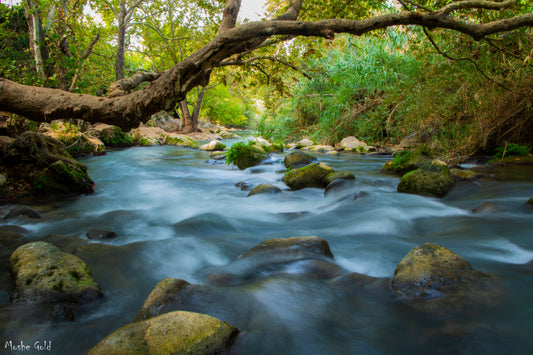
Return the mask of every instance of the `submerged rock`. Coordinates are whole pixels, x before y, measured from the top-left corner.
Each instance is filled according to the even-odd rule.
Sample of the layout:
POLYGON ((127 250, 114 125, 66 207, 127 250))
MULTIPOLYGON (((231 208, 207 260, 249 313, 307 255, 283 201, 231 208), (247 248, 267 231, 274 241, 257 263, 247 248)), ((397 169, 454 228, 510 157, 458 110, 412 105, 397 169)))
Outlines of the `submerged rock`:
POLYGON ((247 258, 260 253, 265 253, 265 252, 278 254, 305 255, 311 254, 323 256, 330 258, 334 258, 327 241, 321 238, 314 236, 308 236, 306 237, 274 238, 262 242, 241 255, 239 258, 247 258))
POLYGON ((473 215, 474 214, 485 213, 493 213, 498 211, 499 209, 497 204, 493 202, 486 201, 481 203, 472 210, 473 215))
POLYGON ((86 235, 88 239, 92 240, 113 239, 117 237, 117 233, 113 231, 105 230, 94 229, 89 231, 86 235))
POLYGON ((17 206, 10 210, 10 212, 3 218, 5 219, 9 219, 19 217, 21 216, 36 219, 42 218, 38 211, 29 207, 25 206, 17 206))
POLYGON ((472 311, 483 307, 496 305, 505 294, 502 284, 496 277, 476 270, 465 260, 447 248, 431 243, 427 243, 413 249, 401 260, 396 269, 391 284, 393 293, 415 310, 435 314, 443 314, 472 311))
POLYGON ((533 208, 533 197, 531 198, 526 202, 526 206, 530 208, 533 208))
POLYGON ((329 196, 333 195, 339 197, 339 195, 351 192, 354 186, 353 180, 337 179, 329 183, 326 188, 324 192, 324 196, 329 196))
POLYGON ((271 184, 260 184, 251 190, 247 196, 249 197, 253 195, 260 194, 267 194, 265 193, 271 194, 280 193, 281 189, 271 184))
POLYGON ((454 169, 450 169, 450 172, 455 179, 461 181, 472 181, 482 177, 484 174, 467 169, 462 169, 452 168, 454 169))
POLYGON ((89 355, 130 354, 219 354, 227 352, 231 347, 239 332, 237 328, 216 318, 203 314, 181 311, 176 311, 146 320, 129 324, 119 329, 104 339, 88 353, 89 355))
POLYGON ((325 183, 329 185, 329 184, 335 180, 354 180, 355 178, 354 174, 350 172, 346 171, 340 171, 328 174, 325 178, 325 183))
POLYGON ((88 302, 102 296, 102 291, 94 280, 88 267, 81 259, 71 254, 63 252, 53 245, 45 242, 33 242, 22 246, 15 250, 10 258, 10 267, 15 280, 15 301, 20 301, 44 303, 70 302, 81 303, 88 302))
POLYGON ((309 164, 310 164, 318 159, 314 156, 310 154, 299 151, 297 151, 289 154, 285 156, 284 160, 284 164, 287 169, 293 169, 300 168, 309 164))
POLYGON ((451 175, 448 167, 444 162, 437 160, 433 160, 420 168, 404 175, 399 184, 397 190, 400 192, 432 197, 444 197, 456 184, 455 180, 451 175))
POLYGON ((192 285, 184 280, 172 278, 166 278, 158 283, 148 296, 134 321, 142 321, 166 313, 177 310, 182 301, 184 290, 197 287, 196 285, 192 285))
POLYGON ((333 168, 324 163, 313 163, 304 167, 290 171, 284 175, 283 181, 293 190, 297 190, 309 187, 319 187, 324 188, 328 185, 325 180, 326 176, 334 172, 333 168))

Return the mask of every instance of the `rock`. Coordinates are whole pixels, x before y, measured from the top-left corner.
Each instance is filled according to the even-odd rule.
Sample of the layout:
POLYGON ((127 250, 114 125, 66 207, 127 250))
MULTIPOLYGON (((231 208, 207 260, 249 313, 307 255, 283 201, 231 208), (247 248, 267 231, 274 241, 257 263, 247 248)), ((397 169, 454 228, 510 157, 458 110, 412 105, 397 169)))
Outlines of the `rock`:
POLYGON ((48 320, 50 322, 55 322, 74 321, 75 319, 74 313, 72 309, 69 307, 63 304, 56 304, 51 311, 48 320))
POLYGON ((343 290, 343 292, 372 294, 374 296, 390 297, 390 278, 378 278, 353 272, 349 274, 343 275, 330 281, 330 285, 336 288, 343 290))
POLYGON ((176 310, 175 305, 182 304, 183 292, 187 288, 189 289, 197 287, 184 280, 172 278, 166 278, 158 283, 148 296, 143 305, 134 322, 145 320, 166 313, 176 310))
POLYGON ((0 150, 3 146, 11 144, 15 139, 11 137, 7 136, 0 135, 0 150))
POLYGON ((304 167, 292 170, 285 174, 283 179, 286 184, 293 190, 298 190, 303 188, 312 187, 321 187, 323 188, 327 186, 325 179, 327 175, 334 172, 333 168, 324 163, 313 163, 304 167))
POLYGON ((493 213, 498 211, 499 209, 497 204, 493 202, 491 202, 485 201, 487 202, 483 202, 474 208, 472 211, 473 214, 486 213, 493 213))
POLYGON ((353 181, 342 179, 336 179, 329 183, 326 188, 324 192, 324 196, 328 196, 332 194, 338 195, 339 194, 346 190, 346 192, 352 190, 350 189, 354 186, 353 181))
POLYGON ((366 152, 368 147, 366 143, 360 140, 353 136, 349 136, 341 140, 336 146, 336 148, 341 149, 347 151, 351 151, 366 152))
POLYGON ((316 152, 326 152, 335 151, 335 148, 329 145, 314 145, 310 146, 306 146, 301 148, 302 150, 306 150, 316 152))
POLYGON ((187 147, 195 149, 199 147, 200 145, 197 141, 187 136, 174 133, 168 133, 168 134, 165 138, 165 144, 169 145, 187 147))
POLYGON ((297 151, 289 154, 285 156, 284 160, 284 164, 287 169, 294 169, 302 167, 307 165, 318 159, 314 156, 310 154, 299 151, 297 151))
POLYGON ((229 151, 227 155, 227 162, 235 165, 241 170, 260 164, 262 161, 268 157, 268 154, 262 150, 254 146, 248 145, 242 142, 240 142, 233 145, 229 151))
POLYGON ((94 183, 87 174, 87 170, 85 166, 80 164, 73 164, 59 160, 49 165, 34 181, 34 190, 40 193, 51 194, 64 193, 62 194, 75 193, 82 194, 94 192, 94 183))
POLYGON ((255 142, 253 143, 257 144, 261 146, 269 146, 273 144, 269 142, 269 141, 261 137, 254 137, 249 141, 255 142))
POLYGON ((251 185, 245 182, 239 182, 235 184, 235 186, 240 188, 241 191, 247 191, 251 190, 251 185))
POLYGON ((95 137, 88 136, 87 134, 80 132, 79 128, 77 125, 70 122, 65 122, 61 120, 56 120, 49 124, 42 124, 39 131, 49 137, 59 141, 65 145, 68 152, 74 157, 91 154, 96 155, 105 155, 105 147, 104 143, 95 137))
POLYGON ((114 231, 102 230, 94 229, 89 231, 86 235, 90 240, 112 239, 117 237, 117 235, 114 231))
POLYGON ((200 150, 207 151, 219 151, 224 150, 226 146, 219 141, 217 140, 212 140, 212 141, 208 143, 201 146, 200 145, 200 150))
POLYGON ((415 194, 432 197, 444 197, 455 185, 455 179, 452 177, 448 168, 444 162, 438 160, 434 160, 429 163, 426 163, 422 168, 409 172, 402 177, 397 189, 399 192, 415 194))
POLYGON ((45 242, 32 242, 24 245, 16 249, 11 256, 9 261, 12 273, 15 280, 15 288, 14 301, 20 301, 46 303, 68 302, 83 303, 91 301, 103 295, 102 291, 94 280, 88 267, 81 259, 71 254, 63 252, 53 245, 45 242))
POLYGON ((166 111, 161 111, 151 116, 151 117, 147 124, 148 126, 157 127, 167 132, 172 132, 180 130, 182 126, 181 121, 174 118, 166 111))
POLYGON ((339 172, 334 172, 329 174, 325 177, 325 181, 328 185, 335 180, 354 180, 355 176, 350 172, 346 171, 337 171, 339 172))
POLYGON ((359 191, 361 192, 357 192, 354 196, 353 199, 356 200, 363 198, 369 197, 370 196, 368 192, 364 191, 359 191))
POLYGON ((4 247, 9 253, 9 254, 16 249, 21 246, 28 243, 29 241, 23 234, 16 232, 0 230, 0 246, 4 247))
POLYGON ((234 326, 210 316, 193 312, 175 311, 142 321, 129 324, 119 329, 104 339, 90 351, 88 355, 131 354, 217 354, 226 353, 231 347, 239 332, 234 326))
POLYGON ((39 219, 42 218, 38 211, 29 207, 25 206, 17 206, 10 210, 10 212, 3 218, 5 219, 9 219, 19 217, 21 216, 35 219, 39 219))
POLYGON ((465 260, 447 248, 431 243, 427 243, 413 249, 401 260, 396 269, 391 284, 393 293, 411 307, 419 311, 437 314, 444 314, 470 311, 483 307, 496 305, 505 294, 502 284, 496 277, 476 270, 465 260))
POLYGON ((64 252, 69 253, 74 253, 78 249, 91 243, 88 240, 76 237, 66 236, 61 235, 57 234, 50 234, 41 239, 40 241, 45 242, 52 244, 64 252))
POLYGON ((162 129, 158 127, 140 127, 135 129, 131 130, 131 134, 135 143, 144 146, 161 145, 165 143, 168 133, 162 129))
POLYGON ((295 255, 300 256, 305 255, 324 256, 330 258, 334 258, 327 241, 321 238, 314 236, 309 236, 307 237, 275 238, 264 241, 250 249, 250 250, 242 254, 239 258, 241 259, 250 257, 262 253, 274 253, 278 255, 283 254, 295 255))
POLYGON ((249 197, 253 195, 259 194, 263 194, 267 193, 269 194, 280 193, 281 189, 271 184, 260 184, 251 190, 247 196, 249 197))
POLYGON ((430 158, 424 154, 411 151, 402 151, 394 155, 393 161, 388 161, 384 164, 380 170, 380 173, 391 174, 402 176, 411 171, 421 168, 425 164, 430 161, 430 158))
POLYGON ((100 139, 106 147, 129 147, 134 145, 134 141, 132 136, 128 133, 122 131, 120 127, 103 124, 98 124, 93 126, 89 129, 88 134, 100 139))
POLYGON ((457 180, 464 181, 473 181, 483 176, 484 174, 470 170, 466 169, 462 169, 452 168, 454 169, 450 169, 450 172, 453 177, 457 180))
POLYGON ((227 131, 223 131, 220 133, 220 137, 223 139, 231 139, 240 138, 240 136, 235 133, 227 131))
POLYGON ((301 148, 314 145, 314 143, 309 139, 305 138, 296 143, 295 149, 301 149, 301 148))
POLYGON ((41 133, 31 132, 26 132, 10 144, 3 148, 3 157, 1 165, 6 169, 10 179, 4 187, 4 191, 11 190, 12 196, 3 196, 0 192, 0 198, 16 198, 30 193, 39 194, 53 194, 58 193, 79 194, 92 193, 94 189, 94 184, 87 174, 87 167, 73 159, 62 143, 41 133))

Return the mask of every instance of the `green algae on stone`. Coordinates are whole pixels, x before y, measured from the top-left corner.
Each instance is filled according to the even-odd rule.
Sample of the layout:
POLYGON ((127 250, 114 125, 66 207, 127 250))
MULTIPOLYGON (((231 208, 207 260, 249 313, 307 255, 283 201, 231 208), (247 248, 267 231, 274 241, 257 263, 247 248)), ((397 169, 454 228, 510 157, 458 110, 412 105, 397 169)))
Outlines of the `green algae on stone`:
POLYGON ((88 353, 89 355, 130 354, 149 354, 153 355, 180 354, 219 354, 227 352, 231 347, 239 332, 237 328, 227 323, 210 316, 193 312, 175 311, 142 321, 129 324, 117 330, 105 338, 88 353))
POLYGON ((332 173, 331 173, 326 176, 325 179, 326 184, 328 185, 335 180, 354 180, 355 178, 354 174, 350 172, 346 171, 340 171, 332 173))
POLYGON ((334 172, 333 168, 324 163, 314 163, 288 172, 284 175, 283 180, 287 185, 287 186, 293 190, 297 190, 309 187, 319 187, 324 188, 328 185, 325 180, 326 176, 334 172))
POLYGON ((393 293, 413 308, 419 311, 436 314, 444 314, 471 311, 484 307, 496 305, 505 295, 505 291, 501 282, 494 276, 476 270, 465 260, 447 248, 431 243, 427 243, 411 250, 398 264, 391 283, 393 293))
POLYGON ((456 182, 445 163, 438 160, 434 160, 425 164, 420 168, 404 175, 401 179, 397 189, 398 192, 414 194, 431 197, 443 197, 455 186, 456 182))
POLYGON ((15 301, 21 301, 43 303, 69 302, 82 303, 91 301, 102 295, 102 291, 93 278, 87 264, 77 256, 63 252, 53 245, 46 242, 31 242, 16 249, 11 256, 9 261, 12 274, 15 280, 15 301))

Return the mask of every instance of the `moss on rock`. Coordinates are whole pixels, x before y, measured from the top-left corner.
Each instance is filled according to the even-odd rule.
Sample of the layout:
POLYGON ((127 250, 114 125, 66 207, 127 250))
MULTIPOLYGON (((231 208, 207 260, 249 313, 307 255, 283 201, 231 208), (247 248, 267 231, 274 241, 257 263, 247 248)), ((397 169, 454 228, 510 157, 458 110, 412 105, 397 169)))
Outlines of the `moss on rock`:
POLYGON ((281 189, 271 184, 260 184, 251 190, 247 196, 249 197, 253 195, 269 193, 269 194, 280 193, 281 189))
POLYGON ((432 197, 443 197, 455 186, 456 182, 445 163, 438 160, 434 160, 425 164, 419 169, 409 172, 402 177, 397 189, 400 192, 432 197))
POLYGON ((284 164, 287 169, 294 169, 298 168, 303 167, 317 160, 318 159, 314 156, 305 152, 297 151, 289 154, 285 156, 284 160, 284 164))
POLYGON ((354 174, 350 172, 346 171, 337 171, 339 172, 334 172, 329 174, 325 177, 325 181, 327 185, 328 185, 335 180, 354 180, 355 178, 354 174))
POLYGON ((402 176, 409 172, 420 168, 430 160, 430 158, 422 153, 408 150, 395 154, 392 161, 387 161, 380 170, 381 173, 392 174, 402 176))
POLYGON ((257 147, 252 145, 248 145, 242 142, 240 142, 233 145, 228 152, 226 158, 226 162, 229 164, 234 164, 241 170, 260 164, 268 155, 265 151, 257 147))
POLYGON ((176 311, 143 321, 129 324, 119 329, 104 339, 90 351, 88 355, 109 354, 219 354, 229 350, 239 332, 237 328, 227 323, 207 315, 192 312, 176 311))
POLYGON ((102 291, 93 278, 89 269, 85 262, 76 256, 63 252, 53 245, 45 242, 32 242, 24 245, 16 249, 10 257, 10 267, 15 280, 15 300, 22 301, 45 303, 70 302, 81 303, 91 301, 98 297, 102 296, 102 291))
POLYGON ((59 193, 79 193, 81 194, 94 192, 94 183, 88 176, 86 167, 80 164, 75 164, 59 160, 49 165, 40 175, 35 178, 33 184, 35 192, 48 194, 59 193))
POLYGON ((320 187, 324 188, 328 185, 325 180, 326 176, 334 172, 333 168, 322 162, 320 163, 313 163, 304 167, 290 171, 284 175, 283 181, 293 190, 297 190, 309 187, 320 187))
POLYGON ((496 277, 476 270, 465 260, 447 248, 431 243, 427 243, 411 250, 398 264, 391 283, 393 293, 402 299, 410 306, 417 310, 430 313, 442 314, 469 311, 481 307, 494 305, 498 303, 505 293, 502 285, 496 277))

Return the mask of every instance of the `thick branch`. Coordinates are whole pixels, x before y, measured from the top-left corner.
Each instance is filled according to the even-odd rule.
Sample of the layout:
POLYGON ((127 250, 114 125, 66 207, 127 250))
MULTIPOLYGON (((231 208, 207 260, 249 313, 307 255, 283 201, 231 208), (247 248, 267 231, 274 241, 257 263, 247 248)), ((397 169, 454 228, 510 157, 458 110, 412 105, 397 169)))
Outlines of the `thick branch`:
POLYGON ((241 4, 241 0, 226 0, 226 4, 223 15, 223 18, 218 30, 218 34, 222 33, 225 31, 235 27, 240 8, 241 4))
POLYGON ((127 78, 125 78, 111 84, 110 87, 108 97, 115 97, 124 95, 128 92, 138 87, 141 83, 146 82, 150 82, 155 80, 162 74, 151 72, 141 72, 127 78))
POLYGON ((490 1, 474 0, 464 0, 450 3, 437 11, 445 13, 450 13, 457 10, 472 9, 500 10, 504 9, 509 8, 517 4, 519 0, 509 0, 501 2, 490 1))

